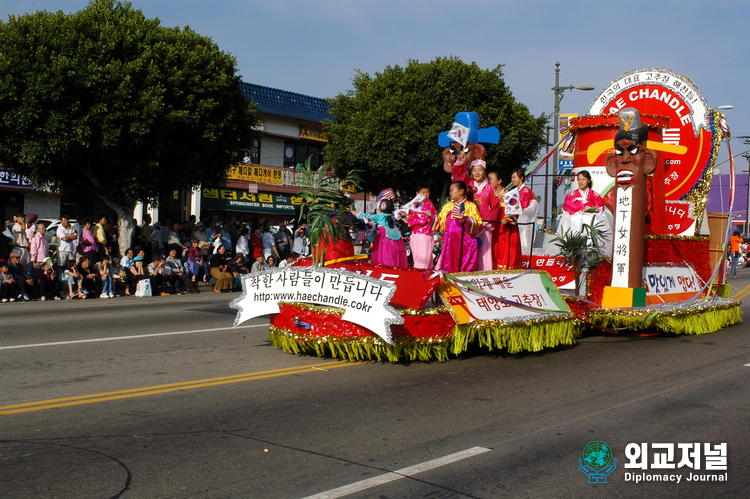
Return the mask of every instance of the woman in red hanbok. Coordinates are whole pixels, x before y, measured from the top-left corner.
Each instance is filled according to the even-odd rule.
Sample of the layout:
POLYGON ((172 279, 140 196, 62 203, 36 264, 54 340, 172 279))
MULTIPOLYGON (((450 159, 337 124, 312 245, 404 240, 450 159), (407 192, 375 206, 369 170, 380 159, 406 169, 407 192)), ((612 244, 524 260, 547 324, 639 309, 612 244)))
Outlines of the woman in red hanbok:
POLYGON ((502 270, 521 269, 521 254, 520 239, 518 231, 518 227, 515 223, 513 218, 505 215, 503 195, 507 192, 502 185, 502 179, 497 172, 492 171, 487 175, 488 181, 494 190, 494 194, 498 199, 500 208, 497 220, 501 220, 501 224, 497 224, 493 236, 493 243, 495 262, 495 269, 502 270))

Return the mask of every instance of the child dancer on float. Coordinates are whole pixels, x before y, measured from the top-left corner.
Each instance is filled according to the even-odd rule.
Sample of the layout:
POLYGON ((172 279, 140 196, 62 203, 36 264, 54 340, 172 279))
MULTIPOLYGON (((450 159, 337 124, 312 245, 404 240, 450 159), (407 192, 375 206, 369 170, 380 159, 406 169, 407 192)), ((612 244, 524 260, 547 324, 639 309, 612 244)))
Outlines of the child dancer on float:
POLYGON ((409 211, 407 222, 411 230, 410 241, 411 252, 414 262, 414 268, 425 269, 432 269, 434 266, 434 258, 433 253, 434 245, 433 232, 432 228, 437 216, 437 210, 429 198, 430 194, 430 188, 424 184, 417 185, 417 195, 424 196, 424 201, 419 203, 418 209, 413 209, 409 211))
POLYGON ((463 181, 454 181, 450 187, 450 201, 442 209, 433 227, 434 232, 444 232, 441 254, 436 268, 450 273, 475 271, 477 267, 477 242, 475 236, 482 224, 482 220, 476 206, 472 201, 472 193, 463 181))
MULTIPOLYGON (((490 220, 498 222, 500 213, 500 205, 493 188, 488 181, 486 171, 486 164, 484 160, 479 159, 472 161, 470 170, 471 178, 470 184, 475 192, 473 201, 477 208, 480 215, 483 220, 490 220)), ((493 270, 495 262, 493 247, 493 234, 495 230, 492 223, 484 222, 477 235, 478 253, 478 259, 477 270, 482 271, 493 270)))
POLYGON ((397 226, 394 218, 392 214, 394 210, 394 204, 392 200, 388 199, 384 199, 379 202, 378 213, 374 214, 360 214, 353 210, 350 211, 360 219, 369 221, 375 224, 373 231, 374 237, 372 241, 372 264, 392 266, 402 268, 408 268, 408 261, 405 247, 401 233, 397 226))

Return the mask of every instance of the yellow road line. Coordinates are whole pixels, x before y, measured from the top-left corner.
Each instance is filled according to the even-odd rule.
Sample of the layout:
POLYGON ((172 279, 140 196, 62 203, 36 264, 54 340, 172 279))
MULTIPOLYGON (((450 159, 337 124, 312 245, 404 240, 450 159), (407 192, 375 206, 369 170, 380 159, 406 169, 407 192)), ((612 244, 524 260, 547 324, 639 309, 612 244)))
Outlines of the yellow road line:
POLYGON ((735 300, 744 298, 745 297, 749 294, 750 294, 750 284, 748 284, 741 290, 733 296, 729 297, 732 299, 736 299, 735 300))
POLYGON ((270 378, 315 371, 323 369, 331 369, 362 364, 362 362, 353 362, 338 361, 334 362, 322 363, 280 369, 213 378, 160 385, 78 396, 38 401, 4 406, 0 406, 0 416, 18 413, 28 412, 121 399, 137 397, 212 386, 270 378))

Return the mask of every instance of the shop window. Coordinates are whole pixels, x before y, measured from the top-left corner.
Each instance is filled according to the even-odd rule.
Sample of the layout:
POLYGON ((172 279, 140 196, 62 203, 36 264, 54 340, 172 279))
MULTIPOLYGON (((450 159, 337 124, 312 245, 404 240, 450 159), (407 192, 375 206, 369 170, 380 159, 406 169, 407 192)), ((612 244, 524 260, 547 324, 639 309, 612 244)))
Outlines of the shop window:
POLYGON ((296 155, 295 148, 295 144, 289 142, 285 142, 284 147, 284 166, 290 168, 294 168, 296 164, 296 160, 295 159, 296 155))
POLYGON ((254 139, 252 147, 245 152, 245 156, 243 160, 243 164, 260 164, 260 139, 254 139))
POLYGON ((306 144, 287 142, 284 143, 284 167, 293 168, 299 163, 304 164, 308 157, 311 157, 311 162, 313 170, 317 170, 323 162, 321 157, 322 157, 323 152, 319 146, 310 146, 306 144))

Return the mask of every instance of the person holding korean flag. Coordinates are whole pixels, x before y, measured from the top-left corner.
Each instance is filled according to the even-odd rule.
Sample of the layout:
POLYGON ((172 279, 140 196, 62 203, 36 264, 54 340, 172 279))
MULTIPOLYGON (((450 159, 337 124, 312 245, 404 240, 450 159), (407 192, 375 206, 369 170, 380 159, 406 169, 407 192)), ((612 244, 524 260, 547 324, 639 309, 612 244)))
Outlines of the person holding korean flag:
POLYGON ((444 205, 433 226, 433 231, 444 233, 441 252, 436 269, 447 271, 448 273, 476 271, 478 258, 476 234, 482 226, 482 219, 476 206, 472 201, 473 193, 463 181, 454 181, 450 187, 450 201, 444 205))

